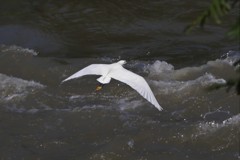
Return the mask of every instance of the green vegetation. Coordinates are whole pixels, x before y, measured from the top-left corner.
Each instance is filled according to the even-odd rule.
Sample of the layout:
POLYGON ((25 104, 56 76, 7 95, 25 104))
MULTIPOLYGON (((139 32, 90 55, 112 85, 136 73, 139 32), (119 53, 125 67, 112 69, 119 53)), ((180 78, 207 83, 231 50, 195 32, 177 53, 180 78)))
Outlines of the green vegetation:
POLYGON ((220 24, 222 23, 222 19, 223 17, 225 21, 227 19, 226 15, 230 15, 229 14, 233 9, 237 9, 238 13, 238 17, 237 17, 236 21, 229 30, 227 34, 229 36, 232 38, 240 39, 240 21, 239 10, 240 0, 212 0, 211 4, 210 5, 207 9, 203 11, 201 15, 196 18, 193 22, 186 27, 184 31, 187 33, 191 32, 196 26, 204 27, 205 24, 208 19, 209 19, 213 20, 216 24, 220 24))
MULTIPOLYGON (((235 24, 232 25, 227 34, 230 38, 233 38, 238 40, 238 43, 240 43, 240 7, 239 9, 240 4, 240 0, 212 0, 211 4, 210 5, 207 9, 203 11, 201 15, 197 17, 194 21, 185 28, 184 32, 187 33, 191 32, 196 26, 204 27, 205 24, 208 19, 213 20, 216 24, 220 24, 222 23, 222 19, 226 20, 227 17, 226 17, 232 10, 237 9, 238 13, 235 24)), ((239 96, 240 94, 240 76, 239 74, 239 78, 235 80, 228 80, 226 84, 226 86, 228 89, 228 90, 234 86, 236 86, 236 91, 239 96)), ((240 66, 240 60, 233 65, 236 66, 240 66)), ((238 69, 237 72, 240 73, 240 69, 238 69)))

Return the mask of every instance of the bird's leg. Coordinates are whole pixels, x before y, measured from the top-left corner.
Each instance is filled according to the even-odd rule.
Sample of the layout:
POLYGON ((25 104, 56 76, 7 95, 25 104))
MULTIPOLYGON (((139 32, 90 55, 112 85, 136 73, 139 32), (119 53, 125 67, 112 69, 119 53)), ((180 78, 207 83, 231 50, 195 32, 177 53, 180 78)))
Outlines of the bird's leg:
POLYGON ((96 88, 96 91, 98 91, 102 89, 104 85, 105 84, 100 83, 99 84, 96 88))

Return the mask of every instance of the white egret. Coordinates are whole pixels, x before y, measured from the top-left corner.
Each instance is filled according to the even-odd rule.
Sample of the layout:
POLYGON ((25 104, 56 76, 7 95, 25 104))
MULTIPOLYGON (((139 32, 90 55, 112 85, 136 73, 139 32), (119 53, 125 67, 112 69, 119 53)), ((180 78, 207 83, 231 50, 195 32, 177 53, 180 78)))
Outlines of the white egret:
POLYGON ((144 78, 122 67, 127 62, 124 60, 120 60, 119 62, 111 64, 92 64, 82 69, 69 77, 62 81, 62 83, 69 80, 87 75, 102 75, 96 80, 102 84, 101 86, 98 86, 96 90, 100 90, 104 84, 108 84, 111 80, 111 78, 122 82, 125 83, 134 89, 147 100, 152 104, 160 111, 163 109, 158 103, 152 91, 147 83, 144 78))

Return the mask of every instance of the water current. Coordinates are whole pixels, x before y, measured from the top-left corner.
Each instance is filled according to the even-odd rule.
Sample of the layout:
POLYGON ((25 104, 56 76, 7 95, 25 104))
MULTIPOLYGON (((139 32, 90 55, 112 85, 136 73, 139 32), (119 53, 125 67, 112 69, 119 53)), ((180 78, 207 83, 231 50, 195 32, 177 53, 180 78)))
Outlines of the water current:
POLYGON ((170 159, 183 160, 187 159, 202 160, 220 160, 239 159, 239 136, 240 130, 239 97, 236 93, 235 86, 229 88, 227 84, 239 79, 239 41, 231 39, 224 34, 239 13, 233 11, 232 16, 225 21, 221 25, 207 24, 203 30, 197 29, 187 35, 182 32, 185 26, 205 8, 209 5, 209 1, 159 1, 155 0, 121 1, 85 1, 67 0, 59 1, 48 0, 36 1, 24 0, 22 1, 11 0, 1 2, 0 9, 0 133, 0 160, 30 160, 34 159, 45 160, 49 159, 88 160, 149 160, 170 159), (128 62, 124 67, 144 77, 152 89, 159 103, 164 109, 161 113, 130 87, 114 79, 99 92, 95 91, 98 76, 87 76, 61 84, 62 80, 89 64, 96 63, 110 64, 124 58, 128 62))

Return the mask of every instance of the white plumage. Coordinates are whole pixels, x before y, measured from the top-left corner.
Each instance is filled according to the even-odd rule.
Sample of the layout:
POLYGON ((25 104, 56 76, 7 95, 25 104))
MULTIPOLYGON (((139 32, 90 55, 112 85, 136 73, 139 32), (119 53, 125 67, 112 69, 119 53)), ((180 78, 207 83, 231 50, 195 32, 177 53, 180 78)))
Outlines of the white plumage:
POLYGON ((76 78, 78 78, 87 75, 103 75, 96 80, 102 84, 106 84, 110 82, 112 78, 121 82, 125 83, 134 89, 141 95, 151 103, 161 112, 162 108, 158 103, 152 91, 147 83, 144 78, 122 67, 122 65, 126 63, 126 61, 124 60, 120 60, 119 62, 111 64, 93 64, 86 67, 79 71, 62 81, 63 82, 76 78))

